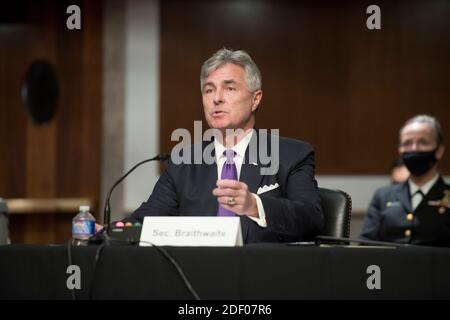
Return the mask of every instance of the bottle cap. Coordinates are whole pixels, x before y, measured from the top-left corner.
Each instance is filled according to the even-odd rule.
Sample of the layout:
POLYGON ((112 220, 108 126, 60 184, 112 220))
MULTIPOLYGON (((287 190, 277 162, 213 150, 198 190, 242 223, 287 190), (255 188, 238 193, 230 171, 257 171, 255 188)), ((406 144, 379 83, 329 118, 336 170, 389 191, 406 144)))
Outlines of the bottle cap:
POLYGON ((82 205, 79 207, 79 211, 88 211, 90 210, 90 206, 86 205, 82 205))

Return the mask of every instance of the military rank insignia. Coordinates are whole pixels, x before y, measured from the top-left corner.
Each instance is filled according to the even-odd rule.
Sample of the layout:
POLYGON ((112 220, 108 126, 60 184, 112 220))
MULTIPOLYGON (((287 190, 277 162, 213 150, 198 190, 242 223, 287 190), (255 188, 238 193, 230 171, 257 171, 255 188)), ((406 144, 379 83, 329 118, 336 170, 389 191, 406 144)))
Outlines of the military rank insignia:
POLYGON ((386 207, 389 207, 400 206, 400 202, 396 201, 389 201, 386 203, 386 207))
POLYGON ((439 214, 443 214, 445 213, 447 208, 450 208, 450 190, 444 190, 444 195, 442 199, 441 200, 433 201, 428 201, 428 205, 438 207, 438 212, 439 214))

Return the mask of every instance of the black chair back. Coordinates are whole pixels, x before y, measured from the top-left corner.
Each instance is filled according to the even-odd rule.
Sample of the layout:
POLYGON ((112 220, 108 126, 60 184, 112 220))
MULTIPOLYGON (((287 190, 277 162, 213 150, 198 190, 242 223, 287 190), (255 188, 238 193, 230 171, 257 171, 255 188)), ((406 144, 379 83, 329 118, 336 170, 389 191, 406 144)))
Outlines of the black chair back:
POLYGON ((322 235, 334 237, 348 238, 350 235, 350 225, 352 205, 352 201, 350 195, 341 190, 336 190, 319 187, 319 194, 321 201, 325 225, 322 235))

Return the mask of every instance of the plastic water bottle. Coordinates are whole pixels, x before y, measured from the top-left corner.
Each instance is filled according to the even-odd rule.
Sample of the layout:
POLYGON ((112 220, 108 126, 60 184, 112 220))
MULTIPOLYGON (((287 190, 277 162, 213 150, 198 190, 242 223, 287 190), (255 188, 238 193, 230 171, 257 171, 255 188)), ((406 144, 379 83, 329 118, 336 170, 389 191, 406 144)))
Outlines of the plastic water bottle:
POLYGON ((73 218, 72 223, 72 244, 76 246, 87 245, 89 238, 95 234, 95 218, 91 215, 89 206, 79 206, 79 213, 73 218))

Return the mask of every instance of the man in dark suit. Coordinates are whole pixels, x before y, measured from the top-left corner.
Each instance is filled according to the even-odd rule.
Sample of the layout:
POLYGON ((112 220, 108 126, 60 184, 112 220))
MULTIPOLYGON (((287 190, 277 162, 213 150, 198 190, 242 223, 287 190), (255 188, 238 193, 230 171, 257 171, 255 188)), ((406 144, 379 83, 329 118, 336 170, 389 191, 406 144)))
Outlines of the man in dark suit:
POLYGON ((246 52, 221 49, 203 64, 201 71, 201 87, 205 118, 214 132, 212 140, 183 148, 178 157, 173 151, 167 167, 162 174, 147 202, 143 203, 132 215, 132 219, 142 220, 146 216, 175 215, 186 216, 240 216, 244 242, 284 242, 306 240, 312 240, 320 231, 323 225, 323 219, 316 181, 314 175, 314 151, 308 143, 271 135, 255 129, 255 114, 262 99, 261 78, 259 69, 246 52), (271 155, 270 167, 261 154, 271 155), (213 161, 205 160, 205 154, 210 156, 213 161), (202 159, 200 163, 194 161, 198 156, 202 159), (180 158, 185 159, 180 164, 180 158))
POLYGON ((438 169, 438 161, 442 159, 445 150, 442 131, 439 123, 435 118, 425 115, 419 115, 408 120, 400 130, 399 153, 410 173, 409 179, 403 183, 378 189, 375 193, 368 210, 361 235, 361 239, 395 242, 409 244, 417 244, 439 246, 450 246, 450 186, 445 183, 438 169))

